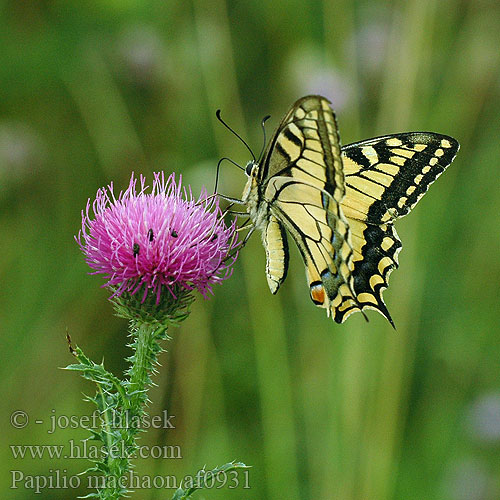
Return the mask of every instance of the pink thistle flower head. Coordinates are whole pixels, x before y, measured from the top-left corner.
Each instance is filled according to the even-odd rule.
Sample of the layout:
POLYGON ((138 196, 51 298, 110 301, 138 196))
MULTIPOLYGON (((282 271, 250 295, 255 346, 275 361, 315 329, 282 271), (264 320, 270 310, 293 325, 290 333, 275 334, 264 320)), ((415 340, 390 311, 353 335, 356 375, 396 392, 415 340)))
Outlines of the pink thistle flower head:
POLYGON ((181 188, 182 177, 176 182, 174 173, 166 179, 163 173, 155 173, 151 191, 143 175, 138 179, 132 174, 128 188, 115 197, 112 183, 106 188, 100 188, 92 204, 89 198, 86 209, 82 214, 82 228, 76 237, 87 263, 94 270, 89 274, 102 274, 108 279, 104 285, 114 289, 113 297, 118 297, 126 293, 133 296, 139 292, 143 302, 149 294, 155 295, 157 305, 165 293, 175 299, 176 291, 198 289, 206 299, 208 293, 212 293, 212 285, 218 283, 229 277, 236 255, 228 259, 232 249, 238 246, 234 221, 229 227, 225 225, 217 199, 208 197, 204 188, 198 200, 193 199, 191 189, 181 188))

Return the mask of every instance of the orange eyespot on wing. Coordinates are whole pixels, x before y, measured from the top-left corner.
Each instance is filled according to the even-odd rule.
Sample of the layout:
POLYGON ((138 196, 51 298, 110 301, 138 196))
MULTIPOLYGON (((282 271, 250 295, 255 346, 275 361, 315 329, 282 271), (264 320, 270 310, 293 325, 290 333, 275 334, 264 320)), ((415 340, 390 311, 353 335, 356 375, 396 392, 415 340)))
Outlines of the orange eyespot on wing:
POLYGON ((311 298, 314 303, 319 306, 323 306, 325 302, 326 296, 324 288, 321 282, 315 282, 310 284, 310 292, 311 298))

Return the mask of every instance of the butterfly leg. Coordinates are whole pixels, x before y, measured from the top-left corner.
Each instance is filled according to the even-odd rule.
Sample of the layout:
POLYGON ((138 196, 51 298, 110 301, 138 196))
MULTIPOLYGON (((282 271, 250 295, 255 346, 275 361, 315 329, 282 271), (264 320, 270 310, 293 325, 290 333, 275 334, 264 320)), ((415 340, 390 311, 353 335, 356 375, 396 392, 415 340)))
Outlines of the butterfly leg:
POLYGON ((218 197, 233 204, 244 204, 243 200, 237 198, 233 198, 222 195, 218 193, 214 193, 198 201, 195 206, 197 206, 201 204, 211 200, 217 197, 218 197))
POLYGON ((248 217, 250 215, 246 212, 240 212, 228 210, 224 212, 224 215, 230 214, 228 215, 234 215, 239 217, 243 217, 244 216, 248 217))
MULTIPOLYGON (((255 230, 255 226, 251 226, 241 244, 238 249, 240 249, 244 247, 252 234, 255 230)), ((244 229, 243 225, 242 227, 237 230, 237 231, 240 229, 244 229)))
MULTIPOLYGON (((249 230, 242 242, 235 248, 233 252, 229 253, 228 254, 223 260, 222 262, 225 262, 230 259, 235 257, 236 253, 240 251, 246 244, 250 237, 253 233, 255 229, 255 226, 252 226, 249 230)), ((248 229, 243 226, 242 227, 236 230, 235 234, 236 236, 236 232, 242 229, 248 229)), ((233 250, 233 245, 234 241, 233 241, 230 246, 233 250)), ((246 224, 248 221, 244 223, 246 224)))
POLYGON ((250 221, 250 218, 248 218, 237 230, 236 228, 236 232, 239 232, 243 230, 248 229, 248 227, 246 227, 250 221))
POLYGON ((230 210, 234 203, 230 203, 228 206, 221 215, 221 217, 224 217, 229 214, 229 215, 242 216, 247 216, 248 218, 248 212, 242 212, 231 210, 230 210))
POLYGON ((220 198, 233 204, 244 204, 244 201, 242 200, 241 199, 228 197, 220 194, 214 194, 216 195, 211 195, 211 197, 216 196, 217 196, 220 198))

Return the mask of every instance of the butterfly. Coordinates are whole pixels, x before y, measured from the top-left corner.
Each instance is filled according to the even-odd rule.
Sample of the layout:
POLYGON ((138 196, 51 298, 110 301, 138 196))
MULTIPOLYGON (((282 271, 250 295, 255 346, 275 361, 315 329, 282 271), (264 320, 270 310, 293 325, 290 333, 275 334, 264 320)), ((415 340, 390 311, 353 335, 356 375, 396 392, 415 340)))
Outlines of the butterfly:
POLYGON ((393 223, 410 212, 429 187, 453 160, 459 148, 458 142, 450 136, 427 132, 409 132, 373 138, 341 147, 336 118, 328 100, 322 96, 311 95, 299 99, 286 114, 258 160, 250 160, 245 169, 248 178, 241 201, 246 207, 252 227, 261 231, 266 255, 266 275, 270 290, 274 295, 286 278, 289 259, 287 233, 291 236, 298 248, 304 262, 311 299, 338 323, 344 322, 351 314, 369 309, 377 310, 394 325, 381 293, 388 287, 389 275, 398 265, 398 255, 402 246, 393 223))

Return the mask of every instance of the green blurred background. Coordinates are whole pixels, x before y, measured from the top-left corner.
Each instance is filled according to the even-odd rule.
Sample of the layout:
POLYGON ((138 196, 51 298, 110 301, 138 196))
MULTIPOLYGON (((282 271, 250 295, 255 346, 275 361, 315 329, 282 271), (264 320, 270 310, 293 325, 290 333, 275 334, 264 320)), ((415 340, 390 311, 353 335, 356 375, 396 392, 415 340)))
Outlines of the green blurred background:
MULTIPOLYGON (((500 430, 499 255, 500 5, 497 0, 319 1, 162 1, 118 0, 75 2, 64 0, 2 1, 0 11, 0 210, 1 273, 0 310, 2 391, 2 498, 70 499, 90 491, 51 489, 36 495, 22 486, 10 490, 13 469, 28 475, 70 476, 86 468, 85 460, 14 459, 9 444, 63 444, 88 437, 83 429, 47 432, 51 415, 87 415, 93 409, 82 401, 82 392, 93 394, 93 386, 74 373, 58 370, 72 361, 64 340, 66 329, 90 357, 120 374, 126 354, 126 323, 113 317, 101 279, 90 275, 73 237, 80 227, 80 211, 99 187, 113 180, 118 188, 126 187, 131 172, 176 171, 197 193, 203 184, 212 189, 218 157, 227 155, 244 165, 249 152, 215 120, 215 109, 259 151, 262 140, 259 119, 271 113, 270 130, 298 97, 317 92, 333 100, 344 144, 380 134, 411 130, 430 130, 454 136, 462 143, 459 156, 410 216, 396 224, 405 248, 385 299, 398 328, 395 332, 381 316, 369 311, 369 324, 358 314, 339 327, 311 303, 300 260, 294 249, 289 277, 277 296, 270 295, 264 273, 264 252, 256 235, 244 249, 231 277, 208 302, 199 297, 188 320, 172 334, 151 398, 150 413, 157 415, 165 408, 175 416, 176 429, 149 431, 141 444, 180 445, 183 459, 138 461, 137 473, 183 476, 236 459, 251 465, 248 489, 198 492, 198 498, 370 500, 401 499, 492 500, 500 497, 500 430), (26 410, 31 424, 16 430, 8 421, 14 410, 26 410)), ((222 170, 221 193, 239 197, 246 177, 228 163, 222 170)), ((169 499, 173 491, 140 490, 133 497, 143 500, 169 499)))

